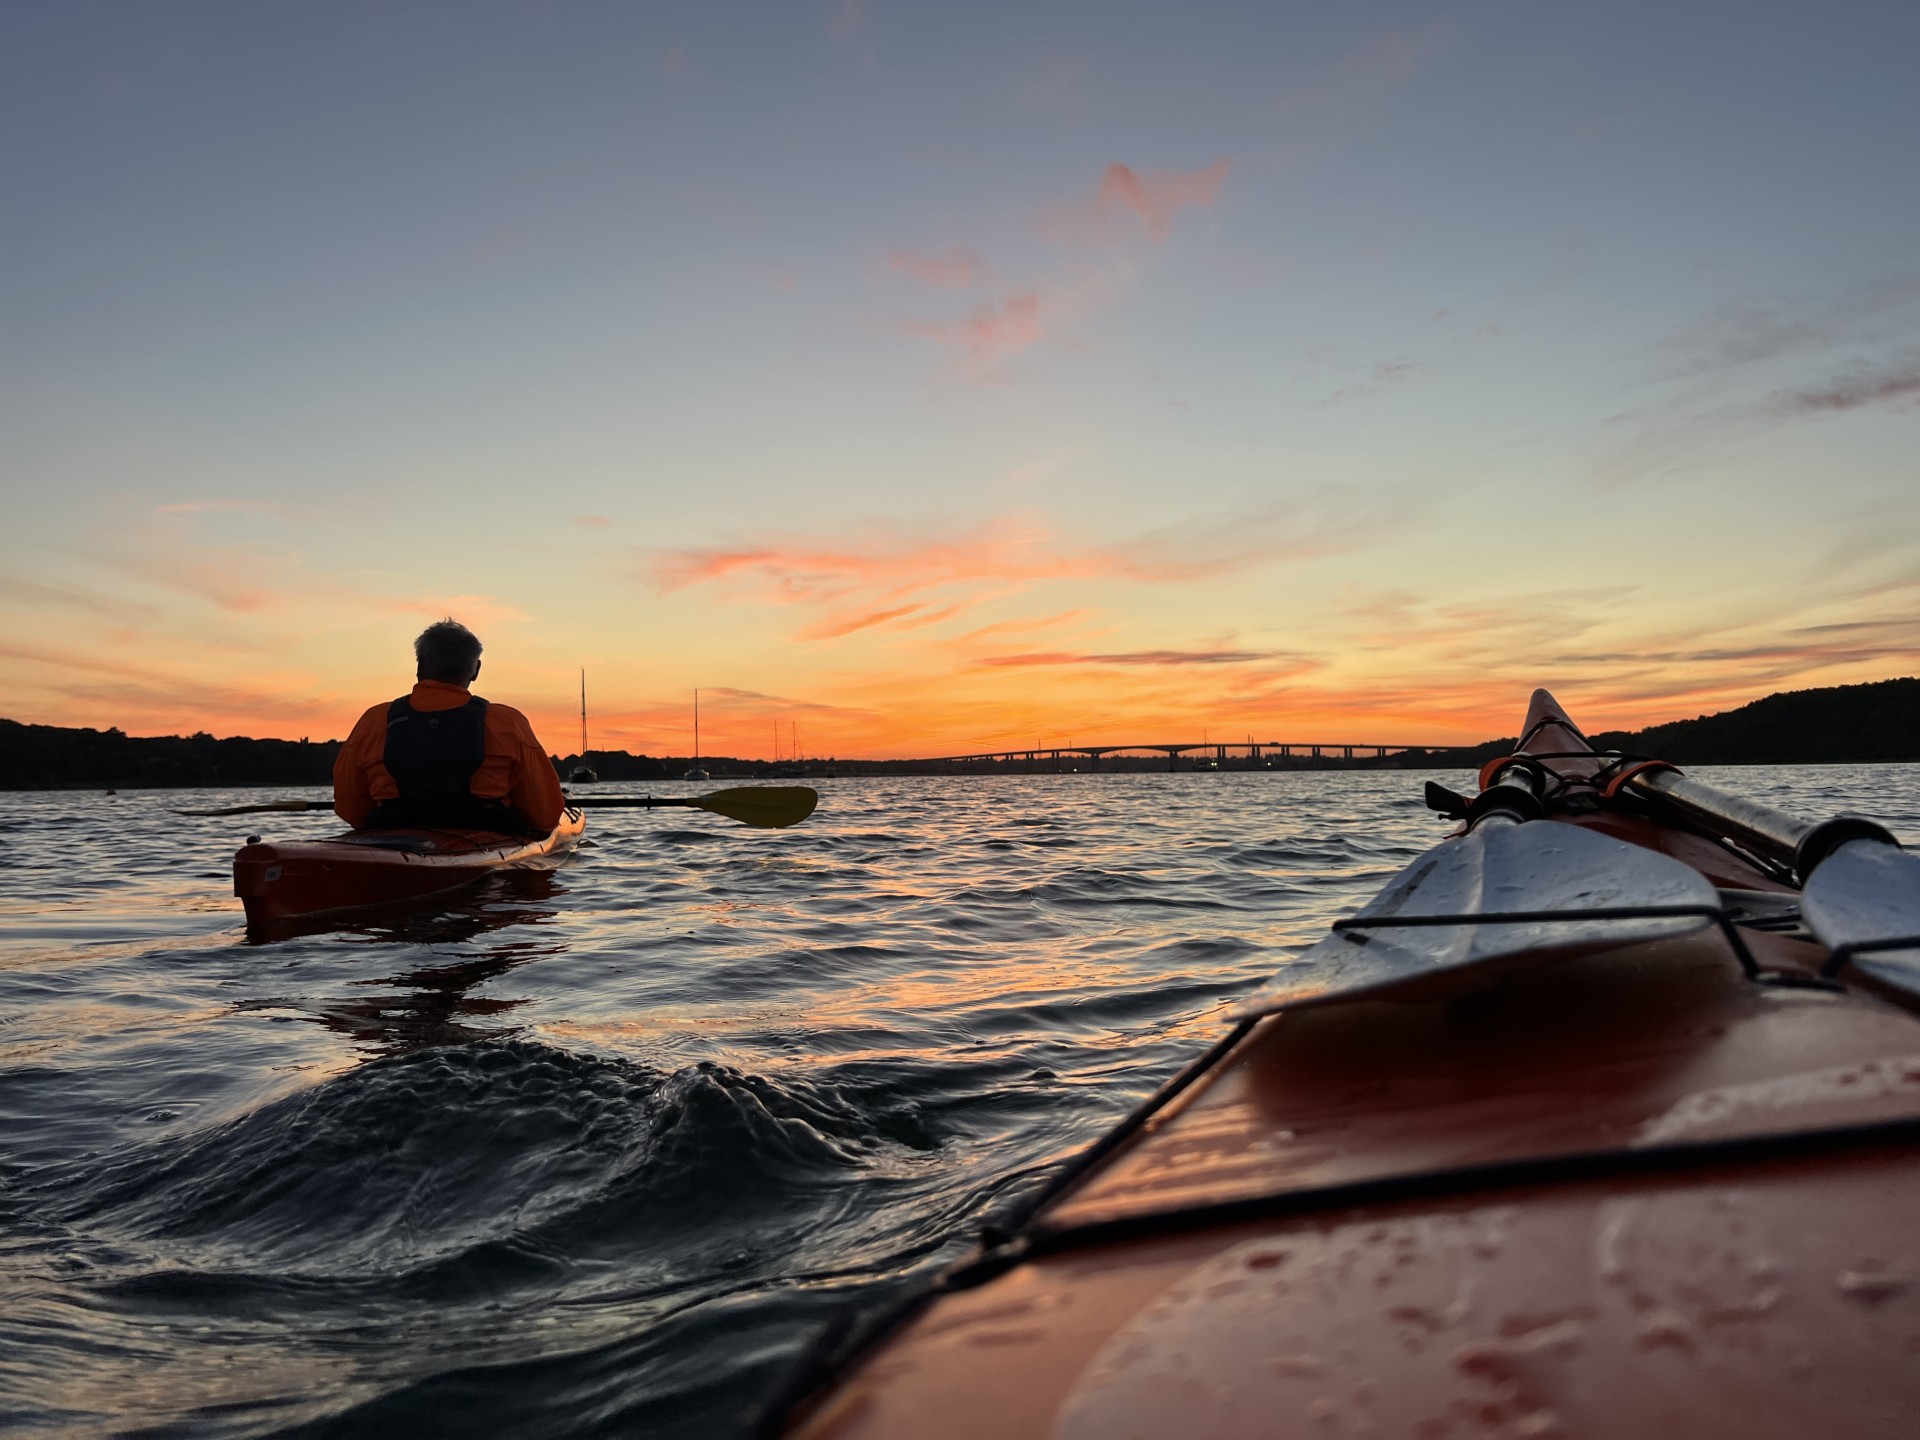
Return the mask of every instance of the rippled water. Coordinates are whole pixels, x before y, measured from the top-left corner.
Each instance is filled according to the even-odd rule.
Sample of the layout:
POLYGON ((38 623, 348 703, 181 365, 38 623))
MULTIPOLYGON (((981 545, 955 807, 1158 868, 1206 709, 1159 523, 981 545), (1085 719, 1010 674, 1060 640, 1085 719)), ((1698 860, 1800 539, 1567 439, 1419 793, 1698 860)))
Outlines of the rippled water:
MULTIPOLYGON (((457 901, 264 945, 246 942, 226 866, 248 820, 176 819, 170 807, 261 801, 284 791, 8 795, 0 825, 0 1427, 68 1435, 734 1435, 836 1306, 876 1298, 951 1256, 1223 1029, 1226 1006, 1445 831, 1418 799, 1424 774, 1294 774, 825 781, 820 812, 796 830, 753 832, 695 812, 593 814, 580 856, 556 875, 508 877, 457 901)), ((1698 773, 1809 816, 1854 807, 1920 834, 1920 767, 1825 767, 1698 773)), ((326 818, 258 817, 251 828, 277 838, 327 833, 326 818)))

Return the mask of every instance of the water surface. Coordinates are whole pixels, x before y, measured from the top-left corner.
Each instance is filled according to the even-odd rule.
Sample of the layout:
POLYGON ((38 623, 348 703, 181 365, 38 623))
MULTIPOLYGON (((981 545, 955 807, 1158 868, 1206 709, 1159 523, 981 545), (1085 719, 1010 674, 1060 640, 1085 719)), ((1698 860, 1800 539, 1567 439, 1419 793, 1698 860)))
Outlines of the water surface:
MULTIPOLYGON (((230 889, 229 856, 250 830, 280 839, 328 832, 326 817, 178 818, 170 810, 293 796, 293 790, 11 794, 0 809, 0 1424, 30 1435, 734 1435, 839 1305, 872 1302, 946 1261, 1224 1029, 1229 1005, 1446 831, 1418 798, 1426 774, 1312 773, 829 780, 814 818, 792 831, 755 832, 694 811, 595 813, 576 861, 552 876, 506 877, 459 899, 270 943, 249 943, 230 889)), ((1808 816, 1852 807, 1920 835, 1920 766, 1695 772, 1808 816)))

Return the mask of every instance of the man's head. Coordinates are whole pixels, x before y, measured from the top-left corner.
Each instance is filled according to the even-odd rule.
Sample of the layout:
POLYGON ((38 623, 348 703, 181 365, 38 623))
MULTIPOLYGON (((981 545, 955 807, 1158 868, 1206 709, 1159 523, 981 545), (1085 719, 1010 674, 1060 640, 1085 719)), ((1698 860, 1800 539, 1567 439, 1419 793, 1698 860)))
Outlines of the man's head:
POLYGON ((448 618, 430 625, 418 636, 414 644, 419 681, 432 680, 467 686, 478 676, 483 646, 479 638, 458 621, 448 618))

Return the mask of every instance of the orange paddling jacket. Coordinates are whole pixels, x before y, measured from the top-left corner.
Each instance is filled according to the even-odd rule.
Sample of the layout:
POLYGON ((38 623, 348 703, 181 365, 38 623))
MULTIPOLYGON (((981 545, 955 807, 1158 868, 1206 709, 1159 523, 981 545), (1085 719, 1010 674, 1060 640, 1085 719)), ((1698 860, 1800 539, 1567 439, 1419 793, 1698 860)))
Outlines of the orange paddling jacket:
MULTIPOLYGON (((565 801, 555 771, 525 716, 510 706, 479 701, 485 713, 467 789, 474 800, 509 806, 532 832, 547 833, 558 823, 565 801)), ((398 715, 431 716, 437 712, 466 711, 476 700, 463 685, 422 679, 403 700, 374 705, 362 715, 336 759, 334 771, 334 810, 348 825, 361 829, 382 805, 403 800, 402 787, 387 766, 389 734, 398 715)))

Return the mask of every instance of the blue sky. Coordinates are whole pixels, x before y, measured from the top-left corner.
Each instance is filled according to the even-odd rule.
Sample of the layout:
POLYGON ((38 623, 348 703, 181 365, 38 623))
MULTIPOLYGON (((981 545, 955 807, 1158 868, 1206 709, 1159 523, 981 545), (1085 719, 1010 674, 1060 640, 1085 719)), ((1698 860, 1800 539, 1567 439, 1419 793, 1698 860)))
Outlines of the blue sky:
POLYGON ((0 713, 42 722, 329 735, 404 682, 410 632, 447 609, 483 629, 495 693, 560 726, 578 665, 594 674, 608 744, 668 748, 696 684, 743 754, 784 715, 843 753, 912 753, 1177 730, 1303 738, 1468 738, 1507 730, 1532 684, 1553 684, 1593 723, 1645 723, 1789 688, 1910 673, 1920 628, 1920 188, 1911 183, 1920 15, 1909 5, 912 6, 16 5, 0 16, 0 460, 10 519, 0 543, 0 713))

